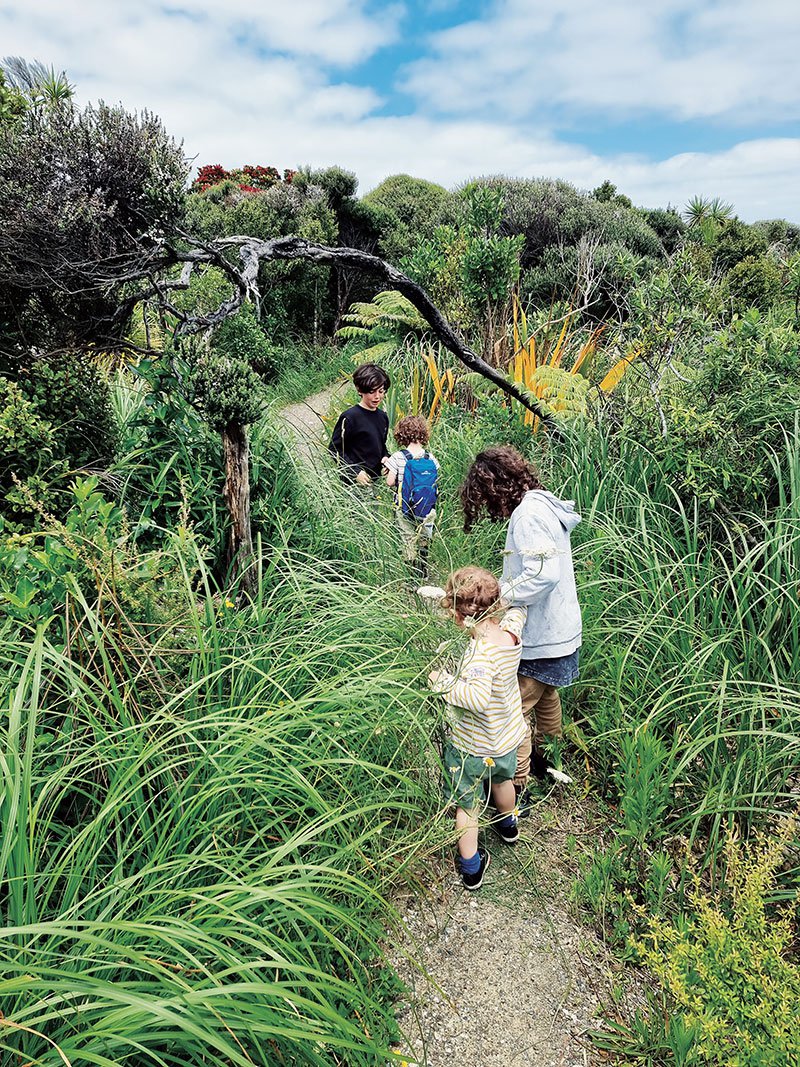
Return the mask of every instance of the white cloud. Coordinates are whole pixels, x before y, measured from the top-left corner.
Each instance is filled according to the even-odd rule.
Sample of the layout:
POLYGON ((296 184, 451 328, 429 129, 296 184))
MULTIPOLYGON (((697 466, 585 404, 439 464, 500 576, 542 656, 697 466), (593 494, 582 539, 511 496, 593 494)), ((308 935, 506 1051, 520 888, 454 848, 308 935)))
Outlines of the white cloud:
POLYGON ((655 0, 639 5, 629 0, 536 0, 497 0, 488 17, 443 31, 432 40, 432 55, 408 65, 403 84, 432 113, 463 113, 480 103, 505 115, 545 117, 549 106, 610 119, 636 114, 656 113, 674 120, 715 117, 734 123, 800 118, 800 21, 795 0, 764 0, 754 7, 751 0, 728 0, 720 4, 701 4, 694 0, 655 0))
MULTIPOLYGON (((102 0, 38 0, 34 6, 0 7, 1 54, 18 54, 66 69, 82 101, 101 99, 157 113, 197 163, 343 166, 356 171, 364 192, 392 173, 407 172, 450 186, 484 173, 560 177, 590 189, 608 177, 639 204, 683 204, 693 195, 723 196, 747 219, 781 215, 800 221, 796 174, 800 171, 800 139, 748 140, 729 150, 656 159, 595 152, 557 140, 545 122, 530 119, 532 100, 543 112, 541 70, 553 74, 547 91, 580 107, 592 93, 609 108, 669 97, 673 108, 689 108, 698 84, 687 72, 683 85, 670 84, 677 65, 693 61, 679 41, 690 38, 709 60, 703 105, 719 113, 726 99, 714 97, 721 83, 730 97, 732 81, 723 79, 727 55, 749 34, 742 3, 732 0, 702 18, 680 0, 654 0, 647 16, 624 15, 621 0, 601 8, 576 0, 568 11, 561 0, 537 0, 535 19, 523 0, 506 3, 489 22, 461 26, 438 40, 444 56, 440 71, 417 66, 414 76, 435 78, 428 91, 448 93, 455 115, 442 115, 438 103, 407 117, 381 116, 376 90, 333 80, 326 63, 346 62, 347 55, 368 56, 393 29, 391 17, 370 19, 361 0, 297 0, 289 14, 274 15, 272 3, 254 15, 261 37, 243 27, 251 6, 240 0, 224 6, 196 0, 183 13, 167 13, 152 0, 108 4, 102 0), (673 30, 666 70, 658 71, 668 47, 648 27, 651 14, 663 18, 684 13, 682 31, 673 30), (572 50, 552 56, 531 48, 531 39, 557 25, 572 50), (604 35, 609 25, 622 38, 611 55, 604 35), (256 42, 269 40, 280 53, 263 51, 256 42), (715 67, 710 60, 712 46, 721 50, 715 67), (499 20, 509 37, 498 39, 499 20), (487 97, 489 110, 476 105, 487 97)), ((771 80, 760 99, 776 117, 782 115, 771 80)), ((763 0, 764 18, 772 25, 782 4, 763 0)), ((776 33, 776 71, 786 73, 778 58, 786 49, 776 33)), ((761 56, 759 38, 751 41, 753 54, 761 56)))
MULTIPOLYGON (((0 24, 5 31, 0 39, 27 38, 41 52, 43 48, 55 48, 60 54, 69 53, 72 68, 75 54, 96 53, 99 42, 103 48, 112 46, 118 34, 140 46, 135 60, 147 66, 149 49, 169 45, 176 62, 180 63, 184 37, 192 25, 207 36, 221 53, 235 44, 238 51, 258 53, 275 52, 312 58, 338 66, 362 62, 396 39, 403 10, 401 3, 389 3, 376 15, 368 15, 364 0, 268 0, 255 3, 251 0, 192 0, 161 3, 156 0, 116 0, 112 3, 95 0, 39 0, 23 8, 20 0, 14 0, 0 10, 0 24)), ((13 50, 7 42, 3 44, 4 55, 13 50)))

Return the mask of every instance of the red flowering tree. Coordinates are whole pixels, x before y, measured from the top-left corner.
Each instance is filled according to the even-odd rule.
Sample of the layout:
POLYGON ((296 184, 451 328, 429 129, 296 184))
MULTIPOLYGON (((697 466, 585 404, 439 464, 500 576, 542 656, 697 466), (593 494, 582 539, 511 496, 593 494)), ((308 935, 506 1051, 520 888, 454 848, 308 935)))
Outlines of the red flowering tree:
POLYGON ((200 168, 197 175, 192 184, 191 190, 197 192, 203 192, 209 188, 229 178, 231 173, 218 164, 213 165, 206 165, 200 168))
POLYGON ((201 193, 226 180, 231 180, 239 185, 240 190, 247 193, 255 193, 265 190, 282 181, 287 184, 291 183, 297 171, 287 168, 283 171, 283 179, 278 169, 272 166, 254 165, 249 164, 241 168, 227 170, 219 164, 201 166, 192 184, 191 191, 201 193))

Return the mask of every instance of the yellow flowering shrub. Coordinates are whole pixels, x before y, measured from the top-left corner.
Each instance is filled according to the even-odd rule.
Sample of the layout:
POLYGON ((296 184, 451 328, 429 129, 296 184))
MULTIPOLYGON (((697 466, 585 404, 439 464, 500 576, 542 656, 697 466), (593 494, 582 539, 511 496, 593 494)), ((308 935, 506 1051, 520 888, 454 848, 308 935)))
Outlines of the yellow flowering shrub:
POLYGON ((776 884, 776 874, 796 824, 790 820, 773 839, 757 841, 750 849, 732 839, 727 842, 727 877, 723 898, 715 901, 696 884, 690 895, 691 910, 674 923, 656 917, 647 919, 648 931, 633 943, 643 961, 659 980, 675 1014, 680 1015, 696 1036, 691 1063, 711 1067, 787 1067, 800 1064, 800 1035, 796 1015, 800 1001, 800 965, 789 957, 797 905, 790 905, 777 914, 767 911, 766 899, 776 884))

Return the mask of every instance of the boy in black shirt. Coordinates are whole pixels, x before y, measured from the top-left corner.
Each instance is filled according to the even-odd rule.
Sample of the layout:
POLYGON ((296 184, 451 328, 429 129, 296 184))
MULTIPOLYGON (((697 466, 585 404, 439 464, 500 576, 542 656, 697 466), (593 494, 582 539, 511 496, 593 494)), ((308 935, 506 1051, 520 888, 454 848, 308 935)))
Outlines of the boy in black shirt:
POLYGON ((391 380, 383 368, 374 364, 368 363, 358 367, 353 375, 353 382, 360 395, 359 403, 347 409, 339 416, 328 447, 330 451, 340 462, 340 474, 344 482, 368 486, 382 474, 382 462, 388 457, 387 444, 389 424, 388 415, 379 409, 391 380))

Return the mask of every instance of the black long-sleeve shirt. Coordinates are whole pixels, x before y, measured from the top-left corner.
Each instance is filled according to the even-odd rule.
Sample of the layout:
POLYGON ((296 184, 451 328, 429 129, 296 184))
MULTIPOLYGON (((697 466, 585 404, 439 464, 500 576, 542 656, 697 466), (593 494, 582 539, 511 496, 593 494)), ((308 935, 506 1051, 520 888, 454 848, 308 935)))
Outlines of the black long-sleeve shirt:
POLYGON ((387 414, 379 409, 372 411, 357 404, 345 410, 338 418, 328 447, 332 454, 340 459, 342 477, 352 482, 362 469, 372 478, 378 478, 382 472, 381 461, 387 454, 387 443, 389 423, 387 414))

